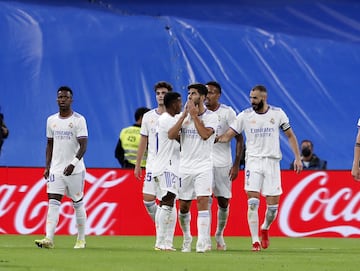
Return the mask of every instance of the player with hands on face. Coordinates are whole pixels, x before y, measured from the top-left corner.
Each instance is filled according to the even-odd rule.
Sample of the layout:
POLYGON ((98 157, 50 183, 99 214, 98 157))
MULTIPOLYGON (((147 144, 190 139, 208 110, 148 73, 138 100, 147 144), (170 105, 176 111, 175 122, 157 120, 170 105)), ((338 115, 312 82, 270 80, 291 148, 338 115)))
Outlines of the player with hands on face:
POLYGON ((198 238, 195 251, 201 253, 207 250, 207 241, 210 237, 209 230, 210 217, 208 207, 209 197, 212 193, 212 159, 215 136, 215 132, 218 125, 218 119, 215 113, 207 109, 204 104, 205 99, 208 91, 205 85, 197 83, 188 86, 188 98, 183 112, 176 123, 169 131, 169 138, 174 139, 180 137, 180 143, 181 147, 180 156, 180 165, 179 170, 181 178, 178 197, 180 205, 179 218, 180 225, 183 232, 183 241, 182 252, 191 252, 192 236, 190 230, 190 222, 191 218, 190 209, 192 200, 196 199, 198 213, 197 222, 198 238))

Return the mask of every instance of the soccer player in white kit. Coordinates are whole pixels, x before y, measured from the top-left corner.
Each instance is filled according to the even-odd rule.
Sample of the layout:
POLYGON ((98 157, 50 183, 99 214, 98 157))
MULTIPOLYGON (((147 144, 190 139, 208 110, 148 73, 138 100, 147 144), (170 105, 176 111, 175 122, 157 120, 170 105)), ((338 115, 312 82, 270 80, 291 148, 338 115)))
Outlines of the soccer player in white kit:
POLYGON ((359 169, 360 163, 360 117, 357 124, 358 132, 356 138, 354 149, 354 156, 353 160, 352 169, 351 173, 355 181, 360 181, 360 167, 359 169))
MULTIPOLYGON (((144 114, 140 131, 141 137, 138 149, 134 174, 137 180, 143 180, 142 175, 141 162, 144 154, 147 148, 146 169, 142 192, 143 194, 143 202, 149 215, 155 223, 155 229, 157 226, 157 214, 158 206, 156 202, 156 189, 152 175, 153 161, 156 154, 156 123, 161 114, 166 111, 164 104, 164 97, 166 93, 172 91, 172 86, 167 82, 161 81, 155 84, 154 88, 158 105, 157 107, 144 114)), ((173 208, 174 225, 173 223, 174 230, 176 223, 176 208, 173 208)), ((169 238, 173 237, 169 232, 169 238)), ((155 243, 155 249, 159 246, 155 243)))
POLYGON ((49 202, 46 224, 46 238, 34 241, 39 248, 54 248, 54 236, 57 224, 58 224, 61 201, 65 194, 72 200, 75 213, 78 232, 75 249, 81 249, 86 247, 85 236, 86 212, 83 200, 84 192, 85 167, 83 157, 86 151, 88 139, 88 132, 85 118, 78 113, 73 111, 71 107, 73 100, 73 92, 68 86, 63 86, 58 89, 57 96, 57 100, 59 108, 59 112, 48 117, 47 122, 46 134, 47 138, 46 157, 46 167, 44 172, 44 176, 47 181, 47 190, 49 202))
POLYGON ((156 242, 158 250, 175 251, 173 247, 173 238, 166 238, 166 234, 174 236, 174 228, 173 226, 176 222, 176 217, 173 216, 173 210, 176 196, 178 195, 179 179, 179 173, 180 145, 177 139, 169 139, 168 132, 175 124, 177 120, 175 116, 181 112, 182 106, 181 95, 176 92, 169 92, 165 94, 164 103, 166 110, 158 119, 156 131, 157 145, 157 152, 154 161, 152 173, 158 193, 157 193, 160 203, 160 207, 157 212, 158 212, 157 240, 156 242))
POLYGON ((169 138, 176 139, 180 133, 180 143, 181 147, 179 172, 181 177, 178 197, 180 205, 179 220, 184 238, 183 243, 182 252, 191 252, 192 237, 190 231, 190 208, 192 200, 196 198, 197 202, 198 215, 197 222, 198 238, 196 246, 196 252, 205 252, 208 238, 210 238, 209 233, 209 211, 208 209, 209 197, 212 193, 212 169, 213 165, 212 160, 212 153, 214 142, 216 129, 218 125, 218 118, 216 114, 205 107, 204 102, 208 91, 205 85, 196 83, 188 86, 188 100, 184 110, 176 124, 169 132, 169 138))
MULTIPOLYGON (((243 136, 241 134, 235 136, 236 140, 235 155, 234 163, 232 163, 232 151, 230 142, 219 144, 215 144, 213 148, 213 193, 216 198, 218 203, 217 220, 217 225, 215 234, 215 238, 217 246, 217 250, 226 250, 226 245, 223 237, 223 233, 228 219, 229 211, 229 201, 232 196, 232 181, 236 179, 239 170, 241 157, 241 151, 243 147, 243 136)), ((219 119, 219 124, 216 130, 216 135, 218 136, 226 132, 230 125, 236 118, 236 113, 231 107, 220 103, 219 100, 222 92, 220 84, 214 81, 210 81, 205 84, 209 90, 205 101, 206 107, 217 114, 219 119)), ((210 223, 211 221, 211 210, 212 198, 210 197, 209 205, 210 217, 210 223)), ((210 239, 209 249, 211 249, 211 241, 210 239)))
POLYGON ((250 100, 252 107, 241 112, 225 134, 216 139, 217 142, 227 142, 234 136, 244 131, 246 139, 245 178, 245 182, 244 186, 247 193, 248 201, 248 223, 252 239, 252 251, 260 251, 262 247, 265 249, 270 245, 268 231, 277 214, 280 196, 282 192, 281 184, 280 163, 282 156, 280 148, 280 136, 279 131, 282 130, 288 138, 289 143, 295 157, 294 164, 294 171, 299 173, 303 167, 300 156, 297 139, 289 123, 289 119, 282 109, 267 104, 267 91, 265 87, 261 85, 256 85, 250 92, 250 100), (261 246, 258 233, 259 231, 258 210, 260 199, 260 193, 266 197, 267 208, 261 230, 261 246))

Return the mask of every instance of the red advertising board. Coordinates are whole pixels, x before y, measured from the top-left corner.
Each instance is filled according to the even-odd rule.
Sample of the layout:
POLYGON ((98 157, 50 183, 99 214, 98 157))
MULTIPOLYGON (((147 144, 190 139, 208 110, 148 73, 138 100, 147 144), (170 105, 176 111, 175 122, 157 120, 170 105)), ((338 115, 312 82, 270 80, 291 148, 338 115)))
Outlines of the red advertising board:
MULTIPOLYGON (((360 183, 353 180, 349 171, 305 171, 300 174, 289 171, 282 171, 283 193, 277 218, 271 227, 271 236, 287 236, 296 237, 311 236, 334 237, 360 237, 360 183)), ((142 198, 142 183, 134 178, 132 170, 112 169, 92 169, 86 173, 85 200, 88 218, 86 234, 91 235, 154 235, 155 231, 153 222, 144 208, 142 198)), ((43 168, 13 168, 1 167, 0 172, 0 234, 44 234, 47 208, 46 181, 42 178, 43 168)), ((231 201, 229 220, 225 232, 226 236, 249 236, 247 221, 247 200, 243 188, 243 170, 233 184, 233 197, 231 201)), ((56 232, 58 234, 77 234, 71 201, 65 198, 62 204, 60 219, 56 232)), ((195 201, 192 205, 192 233, 196 236, 196 206, 195 201)), ((212 234, 216 226, 216 198, 212 206, 212 234)), ((263 198, 259 211, 261 224, 266 206, 263 198)), ((176 235, 181 235, 181 230, 177 224, 176 235)))

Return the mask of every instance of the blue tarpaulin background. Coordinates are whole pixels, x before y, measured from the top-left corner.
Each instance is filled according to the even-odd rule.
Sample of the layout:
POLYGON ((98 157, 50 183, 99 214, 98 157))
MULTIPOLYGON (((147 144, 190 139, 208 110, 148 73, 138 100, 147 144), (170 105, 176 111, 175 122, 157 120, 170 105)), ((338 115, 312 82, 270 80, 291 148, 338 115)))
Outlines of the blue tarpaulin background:
MULTIPOLYGON (((44 166, 46 141, 45 128, 47 116, 57 111, 56 91, 60 85, 69 85, 74 91, 74 109, 87 117, 89 132, 89 144, 85 160, 88 167, 119 167, 113 153, 120 129, 133 123, 135 108, 142 106, 154 107, 156 103, 153 86, 157 81, 164 80, 171 82, 176 90, 182 93, 185 101, 188 83, 216 80, 223 86, 222 102, 231 105, 238 112, 249 106, 248 98, 250 89, 257 84, 263 84, 268 88, 270 104, 283 107, 300 142, 304 138, 313 140, 316 154, 327 161, 329 169, 350 169, 352 161, 357 121, 359 117, 360 53, 360 4, 356 1, 287 1, 283 0, 265 1, 224 0, 176 1, 35 1, 0 1, 0 106, 10 133, 0 157, 0 166, 44 166)), ((281 165, 283 169, 287 169, 293 158, 285 137, 282 137, 283 158, 281 165)))

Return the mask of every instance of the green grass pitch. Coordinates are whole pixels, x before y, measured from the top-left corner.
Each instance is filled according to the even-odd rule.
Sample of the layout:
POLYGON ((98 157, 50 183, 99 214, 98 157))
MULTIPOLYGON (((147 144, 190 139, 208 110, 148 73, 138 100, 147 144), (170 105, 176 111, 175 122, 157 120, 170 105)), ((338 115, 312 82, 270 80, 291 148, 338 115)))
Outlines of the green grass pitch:
POLYGON ((182 241, 182 237, 175 237, 174 244, 177 249, 177 252, 153 251, 154 237, 148 236, 87 236, 87 248, 82 250, 74 250, 75 237, 59 235, 55 236, 55 249, 40 249, 35 246, 34 240, 44 236, 26 235, 0 235, 0 271, 18 271, 22 270, 31 271, 73 271, 107 271, 111 270, 122 271, 148 271, 156 271, 160 270, 173 271, 200 271, 204 270, 239 271, 251 270, 258 271, 316 271, 345 271, 360 270, 360 239, 353 238, 270 238, 271 243, 269 248, 256 253, 250 251, 251 242, 249 237, 225 237, 228 250, 224 251, 213 250, 206 253, 195 253, 196 237, 193 241, 193 253, 181 253, 180 249, 182 241))

